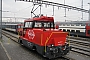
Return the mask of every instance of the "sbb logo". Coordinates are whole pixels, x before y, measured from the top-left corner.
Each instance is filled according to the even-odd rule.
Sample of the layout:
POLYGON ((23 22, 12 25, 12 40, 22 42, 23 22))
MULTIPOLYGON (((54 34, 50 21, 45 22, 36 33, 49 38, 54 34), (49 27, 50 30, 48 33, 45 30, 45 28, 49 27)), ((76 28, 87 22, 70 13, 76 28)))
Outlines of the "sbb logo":
POLYGON ((29 39, 33 39, 35 35, 33 30, 29 30, 28 33, 28 35, 29 39))

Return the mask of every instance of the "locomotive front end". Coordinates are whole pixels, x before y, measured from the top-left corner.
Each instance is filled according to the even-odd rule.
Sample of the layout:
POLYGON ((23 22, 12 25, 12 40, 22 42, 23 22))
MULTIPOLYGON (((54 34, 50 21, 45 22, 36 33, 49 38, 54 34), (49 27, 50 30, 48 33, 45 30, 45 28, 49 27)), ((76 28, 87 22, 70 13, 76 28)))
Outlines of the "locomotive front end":
MULTIPOLYGON (((48 35, 48 37, 46 37, 47 39, 45 41, 45 56, 50 59, 53 58, 60 57, 65 55, 71 50, 71 46, 68 46, 70 45, 66 42, 66 38, 67 34, 66 32, 58 31, 54 31, 49 34, 48 32, 49 37, 48 35)), ((44 35, 44 37, 43 41, 45 38, 45 37, 44 35)), ((47 33, 46 32, 44 33, 46 33, 45 36, 47 33)))

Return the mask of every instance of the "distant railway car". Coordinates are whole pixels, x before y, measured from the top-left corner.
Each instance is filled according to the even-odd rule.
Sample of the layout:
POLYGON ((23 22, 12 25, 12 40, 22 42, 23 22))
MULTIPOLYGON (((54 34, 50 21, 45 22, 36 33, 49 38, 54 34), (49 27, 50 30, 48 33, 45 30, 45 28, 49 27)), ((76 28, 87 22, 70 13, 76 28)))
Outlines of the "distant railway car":
POLYGON ((4 30, 6 30, 17 33, 22 31, 23 29, 23 24, 4 24, 2 25, 4 30))
POLYGON ((64 32, 58 29, 55 29, 54 22, 54 21, 53 17, 41 16, 40 17, 36 17, 29 19, 25 20, 24 23, 23 33, 22 36, 21 35, 18 41, 20 44, 25 46, 31 49, 32 50, 36 50, 37 52, 45 57, 49 58, 49 59, 63 56, 67 54, 71 49, 71 48, 67 42, 66 43, 66 38, 68 33, 66 32, 64 32))
POLYGON ((17 31, 19 35, 22 35, 23 28, 23 24, 18 24, 18 26, 17 31))
POLYGON ((86 37, 90 37, 90 21, 86 22, 88 21, 76 21, 72 22, 57 22, 55 23, 59 25, 59 28, 60 30, 68 32, 72 35, 86 37))

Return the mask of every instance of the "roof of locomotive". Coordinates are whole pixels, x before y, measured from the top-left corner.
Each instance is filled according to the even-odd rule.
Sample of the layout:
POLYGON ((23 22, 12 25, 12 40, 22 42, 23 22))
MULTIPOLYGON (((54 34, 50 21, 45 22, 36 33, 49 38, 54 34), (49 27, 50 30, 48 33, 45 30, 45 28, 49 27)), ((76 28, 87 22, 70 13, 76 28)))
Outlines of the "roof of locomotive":
POLYGON ((41 16, 42 17, 38 17, 30 18, 26 20, 25 21, 25 22, 34 21, 54 21, 54 18, 53 17, 41 16))

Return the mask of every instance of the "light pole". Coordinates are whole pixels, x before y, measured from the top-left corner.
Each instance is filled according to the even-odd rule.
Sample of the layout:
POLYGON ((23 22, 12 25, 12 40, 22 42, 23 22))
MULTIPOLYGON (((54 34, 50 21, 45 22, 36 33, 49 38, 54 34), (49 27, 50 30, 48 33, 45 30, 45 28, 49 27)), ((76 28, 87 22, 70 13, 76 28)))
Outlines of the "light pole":
POLYGON ((90 3, 88 3, 89 5, 89 22, 90 20, 90 3))
MULTIPOLYGON (((65 21, 66 23, 66 7, 65 9, 65 16, 64 14, 65 21)), ((64 6, 65 4, 65 0, 64 1, 64 6)))
MULTIPOLYGON (((83 10, 83 0, 82 0, 81 7, 83 10)), ((83 11, 82 14, 82 18, 81 18, 83 21, 83 11)))
MULTIPOLYGON (((66 17, 66 7, 65 10, 65 16, 63 17, 66 17)), ((65 0, 64 1, 64 6, 65 4, 65 0)))
POLYGON ((0 38, 2 38, 2 0, 0 0, 0 38))

